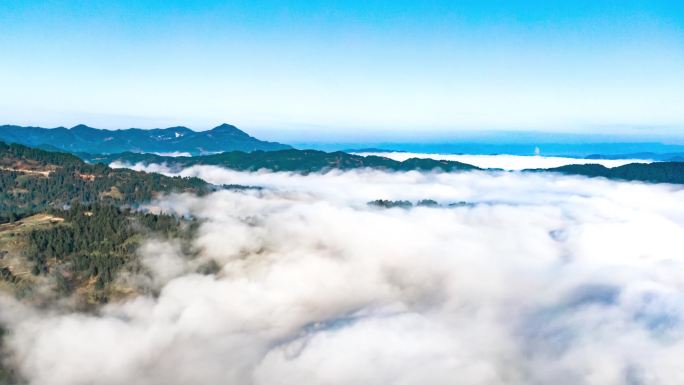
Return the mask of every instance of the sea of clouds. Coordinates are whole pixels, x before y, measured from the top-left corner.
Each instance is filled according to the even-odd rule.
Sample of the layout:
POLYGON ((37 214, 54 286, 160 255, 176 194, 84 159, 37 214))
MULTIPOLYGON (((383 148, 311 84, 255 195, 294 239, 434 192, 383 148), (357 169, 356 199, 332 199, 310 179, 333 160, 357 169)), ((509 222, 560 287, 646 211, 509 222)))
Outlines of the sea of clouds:
MULTIPOLYGON (((11 332, 6 340, 13 364, 31 384, 71 385, 86 384, 238 384, 243 385, 312 384, 564 384, 684 384, 684 322, 684 190, 678 186, 620 182, 549 174, 506 172, 425 173, 363 170, 306 175, 266 172, 243 173, 205 165, 182 170, 179 175, 198 176, 217 184, 261 185, 264 190, 220 191, 201 198, 185 194, 167 196, 150 203, 149 209, 190 215, 203 221, 193 244, 200 256, 187 257, 173 241, 149 240, 139 252, 154 275, 155 294, 105 306, 97 315, 35 309, 4 297, 0 303, 0 319, 11 332), (433 199, 445 206, 384 209, 369 207, 366 202, 376 199, 408 200, 433 199), (193 266, 213 259, 221 268, 216 274, 197 275, 193 266), (445 207, 458 201, 468 204, 445 207)), ((152 165, 145 169, 173 174, 166 166, 152 165)))
POLYGON ((651 160, 637 159, 591 159, 545 156, 530 156, 508 155, 504 154, 496 155, 443 154, 427 153, 395 152, 384 152, 378 153, 366 152, 356 154, 366 156, 372 155, 384 157, 399 161, 403 161, 412 158, 426 158, 438 160, 443 160, 456 161, 473 165, 482 168, 499 168, 505 170, 519 170, 539 168, 551 168, 574 164, 600 164, 610 168, 632 163, 648 163, 652 162, 651 160))

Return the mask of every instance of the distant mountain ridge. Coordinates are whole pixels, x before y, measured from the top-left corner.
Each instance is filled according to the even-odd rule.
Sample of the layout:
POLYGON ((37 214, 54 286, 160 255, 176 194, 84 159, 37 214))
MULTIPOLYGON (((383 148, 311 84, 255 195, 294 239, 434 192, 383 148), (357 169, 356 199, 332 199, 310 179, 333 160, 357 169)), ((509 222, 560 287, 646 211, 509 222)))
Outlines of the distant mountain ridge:
POLYGON ((642 159, 658 161, 673 162, 684 162, 684 152, 661 153, 647 152, 640 152, 638 153, 634 153, 613 155, 595 154, 585 157, 585 159, 642 159))
POLYGON ((60 127, 54 128, 28 127, 9 125, 0 126, 0 140, 9 143, 14 143, 51 150, 57 149, 74 153, 82 152, 89 153, 109 154, 125 152, 168 153, 186 152, 193 155, 232 151, 241 151, 248 152, 260 150, 267 151, 290 149, 291 146, 279 143, 263 141, 253 137, 234 126, 225 123, 207 131, 195 131, 183 126, 155 129, 142 129, 134 128, 115 130, 107 130, 78 125, 71 128, 60 127))
MULTIPOLYGON (((196 157, 168 157, 151 154, 124 153, 105 155, 96 155, 78 154, 83 159, 92 163, 110 164, 116 162, 131 165, 164 164, 175 170, 198 165, 213 165, 241 171, 255 171, 263 169, 274 171, 281 171, 305 173, 335 170, 347 170, 368 168, 389 171, 431 171, 452 172, 484 170, 470 164, 453 161, 418 158, 412 158, 402 162, 379 156, 363 156, 341 152, 325 152, 314 150, 303 150, 291 149, 278 151, 264 152, 258 151, 250 153, 232 152, 196 157)), ((527 169, 521 172, 548 172, 591 177, 601 177, 613 180, 679 184, 684 184, 684 162, 656 162, 652 163, 632 163, 617 167, 610 168, 597 164, 575 164, 553 168, 527 169)), ((497 169, 483 169, 487 171, 502 171, 497 169)))
POLYGON ((580 164, 568 165, 554 168, 526 170, 524 171, 541 172, 554 172, 569 175, 579 175, 589 177, 601 177, 614 180, 633 181, 656 183, 684 184, 684 162, 655 162, 653 163, 632 163, 616 167, 610 168, 597 164, 580 164))
POLYGON ((241 171, 255 171, 263 169, 274 171, 281 171, 307 173, 314 172, 324 172, 332 170, 347 170, 367 168, 380 169, 390 171, 427 171, 438 170, 447 172, 481 170, 477 167, 469 164, 454 161, 412 158, 402 162, 379 156, 362 156, 339 151, 330 153, 316 150, 308 150, 288 149, 267 152, 255 151, 250 153, 235 151, 202 156, 186 157, 175 157, 161 156, 153 154, 127 153, 100 155, 77 154, 84 160, 93 163, 109 164, 116 162, 127 164, 165 164, 171 167, 178 168, 190 167, 197 165, 213 165, 241 171))

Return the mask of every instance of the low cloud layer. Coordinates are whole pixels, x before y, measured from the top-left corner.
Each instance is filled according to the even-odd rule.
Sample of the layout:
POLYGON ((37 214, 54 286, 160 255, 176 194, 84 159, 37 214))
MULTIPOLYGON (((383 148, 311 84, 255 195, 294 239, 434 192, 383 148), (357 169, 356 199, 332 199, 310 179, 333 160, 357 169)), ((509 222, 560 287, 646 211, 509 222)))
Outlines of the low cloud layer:
POLYGON ((253 184, 268 187, 260 191, 235 192, 221 191, 202 198, 185 195, 168 196, 149 205, 153 209, 192 215, 204 221, 194 242, 201 261, 215 260, 222 269, 215 275, 194 275, 187 256, 174 244, 151 240, 140 251, 144 261, 154 272, 159 294, 107 306, 97 315, 48 313, 3 299, 0 319, 12 332, 7 341, 16 367, 31 384, 256 384, 563 384, 683 384, 681 358, 684 353, 684 256, 680 246, 684 235, 684 190, 674 186, 616 182, 553 175, 508 173, 387 173, 376 171, 331 172, 326 174, 240 173, 203 165, 182 171, 182 175, 196 175, 215 183, 253 184), (445 204, 464 201, 470 204, 453 208, 376 209, 364 203, 374 199, 433 199, 445 204))
POLYGON ((615 167, 631 163, 649 163, 652 161, 640 159, 590 159, 559 157, 537 156, 499 155, 470 155, 448 154, 419 153, 401 152, 390 152, 374 153, 371 152, 367 153, 360 153, 357 155, 373 155, 385 157, 400 161, 402 161, 412 158, 427 158, 431 159, 456 161, 474 165, 481 168, 497 168, 507 170, 517 170, 541 168, 551 168, 574 164, 599 164, 609 167, 615 167))

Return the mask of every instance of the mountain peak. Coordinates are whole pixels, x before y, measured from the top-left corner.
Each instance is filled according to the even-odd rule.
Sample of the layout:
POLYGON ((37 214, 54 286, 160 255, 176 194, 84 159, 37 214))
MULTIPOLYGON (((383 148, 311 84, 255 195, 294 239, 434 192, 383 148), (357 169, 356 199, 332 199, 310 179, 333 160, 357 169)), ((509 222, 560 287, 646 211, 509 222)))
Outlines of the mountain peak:
POLYGON ((215 127, 210 131, 238 131, 243 132, 234 126, 226 123, 222 123, 221 125, 215 127))
POLYGON ((224 123, 208 131, 211 134, 216 134, 227 135, 231 137, 243 137, 248 138, 249 136, 248 134, 234 126, 226 123, 224 123))
POLYGON ((84 129, 93 129, 93 128, 88 126, 84 124, 79 124, 70 128, 73 129, 77 129, 75 130, 84 129))

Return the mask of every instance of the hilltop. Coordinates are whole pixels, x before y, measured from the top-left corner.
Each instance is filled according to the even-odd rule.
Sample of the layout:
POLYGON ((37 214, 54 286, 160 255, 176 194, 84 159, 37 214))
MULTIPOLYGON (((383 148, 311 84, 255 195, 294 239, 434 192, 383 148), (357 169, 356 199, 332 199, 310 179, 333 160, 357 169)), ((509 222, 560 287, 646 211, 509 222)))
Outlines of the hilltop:
POLYGON ((144 235, 160 238, 188 239, 198 224, 192 219, 141 211, 136 208, 162 194, 176 192, 184 192, 201 195, 220 188, 197 178, 170 177, 124 169, 114 169, 102 164, 90 165, 71 154, 45 151, 16 144, 8 145, 0 142, 0 292, 9 293, 21 300, 46 306, 62 298, 71 296, 75 299, 74 306, 85 308, 136 293, 139 288, 116 281, 120 271, 134 272, 142 269, 136 251, 144 235))
POLYGON ((260 150, 267 151, 287 149, 292 147, 284 144, 259 140, 232 125, 222 124, 208 131, 195 131, 183 126, 158 129, 142 129, 134 128, 115 130, 107 130, 94 128, 84 125, 79 125, 69 128, 62 127, 52 128, 28 127, 9 125, 0 126, 0 141, 19 144, 51 150, 59 150, 74 153, 80 152, 106 154, 125 152, 166 153, 186 153, 193 155, 231 151, 243 151, 248 152, 260 150))
POLYGON ((0 142, 0 222, 15 219, 71 204, 74 201, 84 204, 105 203, 117 205, 134 206, 149 200, 162 193, 181 192, 205 193, 215 188, 202 180, 197 178, 167 177, 159 174, 147 173, 124 169, 114 169, 102 164, 91 165, 84 162, 74 155, 31 148, 17 144, 8 145, 0 142))
POLYGON ((633 181, 656 183, 684 184, 684 162, 655 162, 653 163, 632 163, 617 167, 610 168, 597 164, 586 164, 568 165, 549 169, 527 170, 532 171, 554 172, 569 175, 579 175, 589 177, 601 177, 614 180, 633 181))

